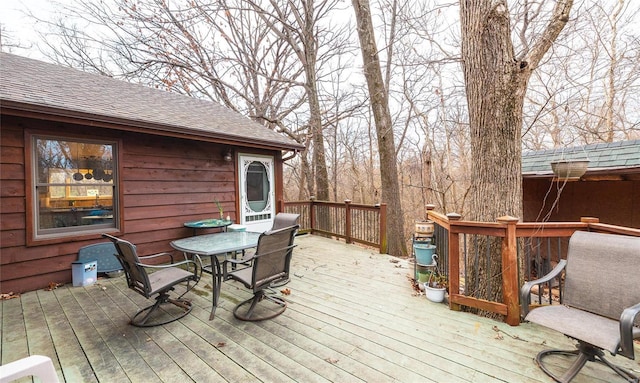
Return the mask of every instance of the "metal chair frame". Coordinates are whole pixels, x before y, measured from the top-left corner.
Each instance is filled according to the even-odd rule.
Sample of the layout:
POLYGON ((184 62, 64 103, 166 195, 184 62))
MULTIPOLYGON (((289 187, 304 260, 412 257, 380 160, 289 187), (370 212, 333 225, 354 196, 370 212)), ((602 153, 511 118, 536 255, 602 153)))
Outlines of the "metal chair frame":
POLYGON ((294 237, 300 225, 295 225, 276 230, 264 232, 260 236, 255 254, 247 259, 238 260, 230 259, 225 261, 225 271, 226 279, 239 281, 247 288, 253 290, 254 296, 236 305, 233 311, 234 316, 238 319, 246 321, 259 321, 273 318, 281 314, 285 311, 287 304, 283 298, 273 294, 270 290, 274 281, 279 281, 288 274, 294 246, 294 237), (266 300, 275 304, 277 309, 270 315, 254 316, 254 312, 260 302, 266 300), (229 272, 226 271, 227 265, 233 265, 243 264, 249 261, 251 266, 229 272), (250 307, 244 312, 240 311, 246 304, 250 307))
POLYGON ((149 299, 155 295, 155 303, 138 311, 131 319, 130 324, 139 327, 151 327, 170 323, 187 315, 192 309, 191 301, 182 297, 197 285, 202 273, 202 264, 199 257, 194 258, 198 261, 188 260, 174 263, 172 253, 160 253, 147 256, 138 256, 135 244, 107 234, 102 234, 103 237, 107 238, 113 242, 117 251, 116 255, 124 270, 129 288, 149 299), (170 314, 170 310, 165 310, 169 319, 152 321, 152 314, 158 312, 164 303, 179 307, 181 311, 174 315, 170 314), (144 264, 139 260, 147 260, 167 256, 171 258, 171 264, 161 265, 144 264), (175 286, 186 282, 185 291, 176 298, 171 297, 171 292, 175 290, 175 286), (154 272, 148 273, 148 269, 154 272), (189 270, 193 267, 193 271, 189 270))
POLYGON ((634 359, 634 339, 640 339, 640 285, 637 280, 640 272, 640 238, 612 234, 578 231, 571 236, 566 260, 561 260, 551 272, 541 278, 525 283, 520 292, 522 316, 528 321, 556 330, 577 341, 576 350, 542 350, 536 357, 537 364, 543 371, 557 382, 566 383, 571 381, 590 360, 606 365, 628 382, 638 383, 640 378, 629 371, 617 366, 605 359, 603 350, 609 351, 614 356, 618 354, 630 359, 634 359), (562 305, 546 305, 530 310, 531 291, 534 286, 545 284, 562 276, 565 269, 564 278, 563 300, 562 305), (570 367, 560 376, 555 375, 545 364, 543 359, 551 355, 575 355, 576 359, 570 367))

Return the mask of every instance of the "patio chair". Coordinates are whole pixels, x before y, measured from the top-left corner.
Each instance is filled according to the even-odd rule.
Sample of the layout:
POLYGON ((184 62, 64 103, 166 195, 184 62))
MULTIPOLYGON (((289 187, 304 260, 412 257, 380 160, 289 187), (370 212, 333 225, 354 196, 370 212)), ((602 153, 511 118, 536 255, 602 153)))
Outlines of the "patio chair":
POLYGON ((145 256, 138 256, 135 245, 129 242, 107 234, 101 235, 113 241, 117 251, 116 256, 123 267, 129 288, 148 298, 155 296, 155 303, 138 311, 131 320, 132 325, 140 327, 151 327, 170 323, 187 315, 192 310, 191 301, 181 298, 196 285, 202 275, 202 265, 190 260, 174 263, 172 253, 162 253, 145 256), (150 265, 142 263, 140 261, 159 257, 168 255, 171 259, 171 264, 165 265, 150 265), (175 290, 176 285, 186 282, 185 291, 176 298, 171 298, 170 293, 175 290), (146 270, 152 270, 149 274, 146 270))
POLYGON ((536 357, 537 364, 544 372, 558 382, 570 382, 580 371, 588 361, 596 361, 606 365, 629 382, 638 382, 639 378, 630 372, 615 365, 604 358, 604 350, 608 351, 614 356, 618 354, 634 360, 634 339, 640 339, 640 284, 638 280, 640 273, 640 238, 628 236, 578 231, 571 236, 566 260, 562 260, 550 273, 539 279, 525 283, 521 290, 522 313, 526 320, 553 329, 577 341, 576 350, 542 350, 536 357), (529 311, 529 303, 533 286, 548 282, 560 275, 565 268, 563 296, 563 304, 545 305, 529 311), (573 355, 578 357, 562 376, 556 376, 542 360, 549 355, 573 355))
POLYGON ((248 289, 253 290, 253 297, 237 305, 232 312, 237 319, 248 321, 259 321, 273 318, 281 314, 285 311, 287 304, 284 299, 268 291, 272 282, 280 280, 288 274, 294 245, 295 234, 300 225, 287 227, 262 233, 258 241, 256 252, 249 259, 241 260, 229 259, 225 262, 225 266, 251 261, 251 266, 226 273, 229 279, 239 281, 248 289), (257 305, 262 301, 268 301, 272 305, 257 305), (243 309, 248 305, 248 309, 243 309))
MULTIPOLYGON (((274 219, 271 230, 272 231, 292 226, 297 224, 300 216, 299 214, 291 213, 282 213, 277 213, 274 219)), ((287 270, 286 274, 280 279, 272 282, 271 287, 275 288, 280 287, 290 282, 289 270, 287 270)), ((243 250, 242 255, 243 262, 241 263, 245 266, 250 266, 250 260, 252 257, 252 255, 247 256, 247 252, 243 250)), ((233 264, 233 269, 235 270, 237 265, 233 264)), ((234 254, 234 260, 236 255, 234 254)))
POLYGON ((50 383, 58 383, 59 381, 56 371, 51 358, 41 355, 33 355, 5 364, 0 366, 0 383, 9 383, 30 376, 39 378, 39 381, 50 383))
MULTIPOLYGON (((271 230, 276 230, 298 224, 299 214, 291 213, 285 213, 281 212, 276 214, 271 230)), ((290 276, 288 268, 285 276, 278 280, 272 282, 270 286, 274 288, 283 286, 290 282, 290 276)), ((294 234, 294 237, 297 233, 297 230, 294 234)))
POLYGON ((289 213, 285 213, 281 212, 276 214, 271 230, 276 230, 298 224, 298 220, 300 216, 299 214, 289 213))

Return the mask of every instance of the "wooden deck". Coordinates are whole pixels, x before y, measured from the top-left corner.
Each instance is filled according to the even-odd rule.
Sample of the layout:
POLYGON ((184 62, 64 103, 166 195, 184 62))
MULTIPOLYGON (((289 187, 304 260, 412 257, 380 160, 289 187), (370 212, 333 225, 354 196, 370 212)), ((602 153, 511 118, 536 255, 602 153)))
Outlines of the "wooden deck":
MULTIPOLYGON (((95 285, 84 287, 63 286, 51 291, 35 291, 2 302, 1 362, 6 363, 34 353, 52 357, 61 381, 72 382, 274 382, 551 382, 534 363, 534 355, 546 347, 572 348, 572 342, 561 335, 530 324, 515 327, 471 314, 451 311, 445 305, 432 303, 423 296, 414 295, 407 277, 413 271, 405 260, 393 264, 391 257, 333 240, 308 235, 298 237, 292 268, 295 275, 287 286, 291 293, 287 298, 290 303, 284 314, 270 321, 246 323, 235 320, 231 312, 236 303, 249 297, 249 292, 234 282, 226 282, 222 288, 222 302, 213 321, 208 320, 211 300, 207 274, 200 282, 195 293, 189 293, 196 307, 191 314, 179 321, 163 326, 145 329, 128 326, 128 317, 150 302, 126 288, 124 278, 102 279, 95 285)), ((615 382, 620 380, 605 368, 591 362, 573 382, 615 382)), ((616 356, 613 361, 640 372, 640 362, 616 356)))

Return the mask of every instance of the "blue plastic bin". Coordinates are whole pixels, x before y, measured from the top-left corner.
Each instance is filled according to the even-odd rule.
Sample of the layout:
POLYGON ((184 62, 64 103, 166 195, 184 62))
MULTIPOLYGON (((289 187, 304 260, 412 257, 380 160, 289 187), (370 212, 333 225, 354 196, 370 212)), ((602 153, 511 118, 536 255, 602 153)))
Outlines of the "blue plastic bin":
POLYGON ((97 261, 81 262, 77 261, 72 263, 72 276, 73 286, 87 286, 92 284, 96 282, 97 278, 97 261))

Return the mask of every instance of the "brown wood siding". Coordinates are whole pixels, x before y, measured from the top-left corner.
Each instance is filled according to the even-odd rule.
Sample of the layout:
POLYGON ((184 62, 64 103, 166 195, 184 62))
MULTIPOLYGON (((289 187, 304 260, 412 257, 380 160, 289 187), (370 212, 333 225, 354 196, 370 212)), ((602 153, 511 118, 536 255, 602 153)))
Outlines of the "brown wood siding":
POLYGON ((628 181, 584 181, 568 182, 562 188, 562 183, 553 182, 549 179, 523 179, 524 221, 541 221, 545 215, 555 203, 548 221, 579 221, 581 217, 597 217, 603 223, 640 228, 640 181, 636 180, 628 181), (543 213, 539 212, 544 209, 543 213))
MULTIPOLYGON (((98 235, 83 235, 58 243, 28 245, 27 234, 26 183, 25 148, 25 129, 40 133, 72 135, 79 134, 83 137, 94 137, 98 134, 103 138, 121 140, 120 153, 120 183, 122 199, 120 211, 123 216, 123 230, 122 237, 135 243, 141 255, 171 250, 170 241, 192 235, 193 231, 182 226, 185 221, 219 217, 215 199, 221 201, 225 215, 237 220, 237 176, 234 162, 225 162, 222 157, 229 146, 214 143, 106 129, 3 116, 0 147, 1 154, 0 173, 1 190, 0 217, 0 292, 21 292, 43 288, 51 282, 66 283, 71 282, 71 263, 77 259, 77 252, 80 247, 93 243, 105 241, 98 235)), ((277 162, 281 160, 280 152, 242 148, 231 148, 232 150, 274 156, 277 162)), ((276 177, 276 200, 282 199, 281 165, 277 164, 276 177)))

